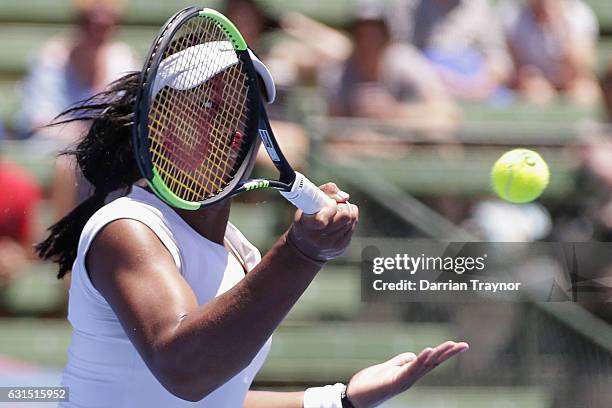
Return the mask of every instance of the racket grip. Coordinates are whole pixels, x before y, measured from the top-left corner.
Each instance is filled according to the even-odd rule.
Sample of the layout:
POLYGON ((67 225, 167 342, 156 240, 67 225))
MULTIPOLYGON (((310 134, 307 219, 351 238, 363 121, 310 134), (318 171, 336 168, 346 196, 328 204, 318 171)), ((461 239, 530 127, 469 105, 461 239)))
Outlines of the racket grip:
POLYGON ((291 190, 287 192, 280 192, 285 198, 298 208, 302 210, 305 214, 314 214, 321 210, 326 204, 333 200, 328 196, 302 174, 295 171, 296 177, 291 190))

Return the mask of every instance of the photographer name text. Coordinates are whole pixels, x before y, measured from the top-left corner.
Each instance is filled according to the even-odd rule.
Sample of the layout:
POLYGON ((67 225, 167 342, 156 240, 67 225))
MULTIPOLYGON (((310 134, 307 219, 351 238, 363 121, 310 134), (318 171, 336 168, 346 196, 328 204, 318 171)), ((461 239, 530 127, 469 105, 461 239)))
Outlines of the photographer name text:
POLYGON ((452 281, 444 282, 434 282, 422 279, 418 281, 401 280, 394 282, 386 282, 379 279, 373 281, 373 289, 376 291, 414 291, 447 292, 456 292, 479 291, 496 293, 499 292, 508 292, 519 291, 522 283, 518 282, 488 282, 475 279, 465 282, 456 282, 452 281))

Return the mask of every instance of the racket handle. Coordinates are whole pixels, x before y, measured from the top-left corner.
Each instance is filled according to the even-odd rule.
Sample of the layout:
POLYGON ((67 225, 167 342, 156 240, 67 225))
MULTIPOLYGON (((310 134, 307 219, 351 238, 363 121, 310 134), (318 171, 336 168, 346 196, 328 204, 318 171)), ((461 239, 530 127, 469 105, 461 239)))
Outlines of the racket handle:
POLYGON ((302 210, 305 214, 314 214, 321 210, 324 206, 333 200, 328 196, 302 174, 295 171, 296 177, 291 190, 287 192, 280 192, 284 197, 298 208, 302 210))

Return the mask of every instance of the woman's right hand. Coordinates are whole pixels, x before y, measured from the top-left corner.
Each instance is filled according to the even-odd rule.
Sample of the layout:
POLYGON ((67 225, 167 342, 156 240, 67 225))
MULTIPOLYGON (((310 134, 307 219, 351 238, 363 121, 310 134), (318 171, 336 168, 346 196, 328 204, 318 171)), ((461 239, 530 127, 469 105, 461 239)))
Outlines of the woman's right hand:
POLYGON ((343 254, 350 242, 353 233, 358 222, 359 212, 357 206, 348 202, 349 195, 339 189, 335 183, 326 183, 319 188, 335 201, 326 206, 317 213, 312 215, 306 215, 300 209, 296 212, 293 223, 287 234, 287 240, 299 250, 305 256, 316 261, 325 262, 333 259, 343 254))

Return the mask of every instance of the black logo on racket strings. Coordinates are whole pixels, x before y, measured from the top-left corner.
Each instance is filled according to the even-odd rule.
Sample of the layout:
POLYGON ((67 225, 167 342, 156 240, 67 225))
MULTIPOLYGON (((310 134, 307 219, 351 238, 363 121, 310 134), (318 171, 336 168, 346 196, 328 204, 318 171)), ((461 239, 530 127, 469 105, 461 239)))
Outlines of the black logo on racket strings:
POLYGON ((269 133, 267 130, 263 129, 259 129, 259 133, 265 147, 271 159, 276 162, 280 161, 280 159, 274 147, 270 138, 269 133))

